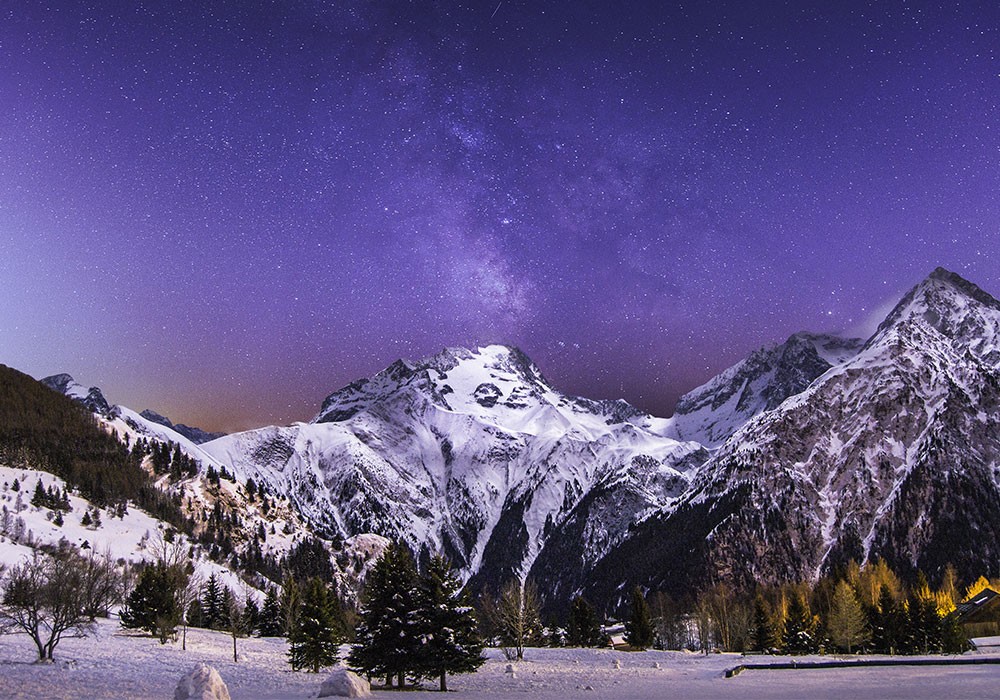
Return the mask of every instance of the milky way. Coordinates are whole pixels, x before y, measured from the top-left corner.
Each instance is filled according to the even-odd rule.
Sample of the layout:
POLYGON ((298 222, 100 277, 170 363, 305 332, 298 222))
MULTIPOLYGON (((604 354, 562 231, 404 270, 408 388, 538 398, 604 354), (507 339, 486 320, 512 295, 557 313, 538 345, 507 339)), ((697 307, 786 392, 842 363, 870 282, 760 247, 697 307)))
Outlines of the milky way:
POLYGON ((0 361, 37 376, 67 371, 84 383, 101 385, 112 400, 210 429, 234 429, 310 418, 327 393, 396 359, 491 342, 519 345, 563 391, 599 398, 621 398, 668 416, 678 396, 753 349, 802 329, 861 333, 879 311, 940 264, 995 293, 1000 292, 1000 61, 1000 12, 994 2, 923 10, 912 3, 607 3, 200 2, 80 3, 7 2, 0 19, 0 361))

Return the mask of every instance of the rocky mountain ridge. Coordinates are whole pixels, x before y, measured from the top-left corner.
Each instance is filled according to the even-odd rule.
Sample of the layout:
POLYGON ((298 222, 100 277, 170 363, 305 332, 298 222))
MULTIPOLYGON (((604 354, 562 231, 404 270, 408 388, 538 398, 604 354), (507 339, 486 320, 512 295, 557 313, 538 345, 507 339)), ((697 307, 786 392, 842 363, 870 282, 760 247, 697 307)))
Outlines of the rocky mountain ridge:
POLYGON ((1000 304, 977 287, 940 268, 906 295, 856 355, 817 378, 806 390, 748 421, 702 466, 679 502, 636 525, 618 548, 590 571, 590 593, 598 598, 616 595, 601 578, 613 572, 617 579, 676 591, 705 580, 727 580, 739 586, 755 581, 808 579, 848 561, 884 558, 897 570, 912 575, 918 568, 936 579, 950 562, 965 577, 995 566, 1000 549, 990 535, 1000 527, 1000 360, 995 342, 1000 332, 1000 304))
MULTIPOLYGON (((549 601, 565 601, 581 590, 598 603, 614 605, 631 584, 681 593, 712 581, 748 582, 812 577, 849 559, 884 557, 900 571, 924 570, 933 577, 950 561, 963 573, 981 572, 984 561, 1000 561, 1000 548, 981 539, 1000 525, 998 424, 1000 420, 1000 301, 955 274, 939 268, 908 293, 867 341, 804 333, 756 352, 682 398, 670 420, 650 416, 622 401, 596 401, 560 394, 522 351, 498 345, 475 349, 452 348, 420 361, 400 360, 327 396, 313 421, 228 435, 199 445, 182 437, 184 449, 287 497, 290 506, 314 531, 337 539, 370 533, 407 542, 418 554, 446 553, 475 587, 495 588, 512 577, 533 578, 549 601)), ((170 430, 138 414, 117 409, 146 430, 170 430)), ((97 398, 76 389, 77 399, 97 398)))

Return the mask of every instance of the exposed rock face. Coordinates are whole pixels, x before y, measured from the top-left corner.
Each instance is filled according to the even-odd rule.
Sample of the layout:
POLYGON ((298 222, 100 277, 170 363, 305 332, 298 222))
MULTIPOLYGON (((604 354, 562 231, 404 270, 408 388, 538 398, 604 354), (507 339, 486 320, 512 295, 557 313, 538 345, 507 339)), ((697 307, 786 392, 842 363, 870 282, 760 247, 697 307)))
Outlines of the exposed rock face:
POLYGON ((677 592, 715 578, 741 584, 812 577, 846 560, 882 557, 905 575, 919 568, 935 578, 950 561, 962 577, 980 573, 985 563, 998 561, 1000 546, 989 533, 1000 531, 1000 352, 1000 303, 972 284, 940 269, 905 296, 857 355, 830 370, 802 392, 750 421, 722 446, 692 480, 690 490, 675 504, 644 521, 591 572, 589 590, 599 600, 618 596, 606 582, 623 580, 677 592))
POLYGON ((116 414, 116 408, 107 401, 99 388, 95 387, 86 388, 76 382, 71 375, 63 373, 45 378, 39 381, 52 389, 64 394, 84 405, 88 410, 107 418, 113 418, 116 414))
POLYGON ((596 401, 560 394, 521 351, 501 346, 449 350, 417 362, 401 360, 328 396, 313 422, 244 432, 197 445, 162 424, 106 401, 61 374, 45 382, 101 411, 109 411, 143 434, 173 441, 205 463, 229 466, 243 484, 249 477, 272 494, 288 495, 292 506, 315 531, 363 543, 373 553, 389 539, 405 541, 417 554, 445 553, 474 587, 497 589, 510 578, 534 578, 551 611, 582 591, 592 602, 609 610, 635 585, 682 594, 719 580, 736 584, 810 578, 849 559, 884 558, 904 575, 920 568, 934 579, 949 561, 966 577, 1000 559, 1000 452, 1000 301, 958 276, 940 268, 908 293, 866 342, 799 333, 777 347, 762 349, 682 398, 673 419, 656 419, 621 401, 596 401))
POLYGON ((708 447, 718 447, 749 420, 760 413, 776 408, 785 399, 803 391, 820 375, 854 356, 861 348, 863 340, 805 333, 796 333, 781 345, 762 348, 681 398, 678 403, 668 434, 678 439, 696 441, 708 447))

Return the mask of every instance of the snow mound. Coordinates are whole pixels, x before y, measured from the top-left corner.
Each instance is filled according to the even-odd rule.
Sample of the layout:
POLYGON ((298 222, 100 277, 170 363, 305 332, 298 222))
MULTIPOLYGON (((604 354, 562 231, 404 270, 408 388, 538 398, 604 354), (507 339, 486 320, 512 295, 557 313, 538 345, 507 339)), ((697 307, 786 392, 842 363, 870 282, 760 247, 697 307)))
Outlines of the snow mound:
POLYGON ((230 695, 227 686, 216 669, 203 663, 201 663, 181 679, 176 688, 174 695, 174 700, 230 700, 230 695))
POLYGON ((318 698, 335 696, 342 697, 371 697, 371 692, 369 682, 345 668, 337 668, 331 674, 321 685, 318 698))

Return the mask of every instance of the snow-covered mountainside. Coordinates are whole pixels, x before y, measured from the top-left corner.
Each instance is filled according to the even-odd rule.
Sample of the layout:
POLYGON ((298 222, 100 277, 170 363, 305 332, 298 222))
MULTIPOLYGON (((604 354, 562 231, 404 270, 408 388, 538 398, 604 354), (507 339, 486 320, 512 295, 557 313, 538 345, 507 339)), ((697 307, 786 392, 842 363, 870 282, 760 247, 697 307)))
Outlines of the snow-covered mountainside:
POLYGON ((977 575, 1000 555, 993 533, 1000 529, 1000 301, 954 274, 939 268, 907 294, 867 342, 798 332, 781 345, 762 349, 682 398, 672 419, 650 417, 623 401, 595 401, 561 394, 521 351, 503 346, 449 350, 417 362, 401 360, 328 396, 313 421, 228 435, 199 445, 157 420, 107 403, 97 389, 86 389, 64 374, 45 381, 94 410, 108 428, 130 437, 172 442, 202 465, 198 476, 165 486, 182 489, 200 528, 209 527, 208 512, 220 498, 254 527, 280 525, 266 547, 282 549, 307 529, 349 546, 339 558, 360 573, 389 538, 405 541, 419 554, 445 553, 474 587, 496 588, 513 577, 531 577, 556 609, 581 590, 602 607, 617 604, 632 584, 683 594, 716 580, 742 584, 812 577, 847 560, 882 557, 904 574, 920 568, 934 578, 949 561, 964 576, 977 575), (270 494, 277 507, 266 514, 242 486, 250 480, 270 494), (232 474, 219 491, 205 485, 203 471, 211 468, 232 474))
POLYGON ((108 402, 98 387, 87 388, 75 381, 71 375, 65 373, 43 378, 40 382, 46 386, 80 403, 104 420, 109 427, 119 430, 120 434, 136 438, 142 437, 156 441, 173 443, 179 446, 184 453, 194 458, 205 467, 212 466, 217 469, 222 465, 214 460, 193 441, 162 421, 154 420, 129 408, 108 402))
POLYGON ((680 398, 666 434, 681 440, 692 440, 709 447, 718 447, 748 421, 759 413, 775 408, 787 398, 803 391, 817 378, 833 366, 841 364, 855 355, 863 344, 864 340, 801 332, 792 335, 784 343, 759 349, 746 358, 680 398))
POLYGON ((1000 546, 993 535, 1000 527, 1000 302, 955 274, 939 268, 905 296, 856 356, 826 372, 805 390, 755 418, 732 436, 693 478, 691 488, 678 502, 644 521, 590 573, 592 594, 599 598, 615 596, 609 581, 631 580, 650 587, 677 590, 714 578, 741 583, 811 577, 850 558, 885 558, 897 571, 912 572, 918 568, 935 577, 951 561, 961 576, 971 576, 1000 559, 1000 546))
POLYGON ((217 432, 209 432, 196 427, 188 426, 184 424, 174 424, 169 418, 149 409, 145 409, 139 414, 142 418, 164 426, 173 430, 186 438, 196 444, 201 444, 224 436, 227 433, 217 432))
MULTIPOLYGON (((156 486, 165 496, 181 502, 183 516, 189 520, 190 533, 177 537, 190 539, 192 551, 205 567, 240 569, 240 575, 264 586, 260 573, 280 578, 280 560, 313 532, 285 495, 266 490, 264 482, 257 482, 252 493, 246 476, 230 470, 191 440, 174 429, 123 406, 110 404, 96 386, 88 389, 79 384, 67 373, 44 379, 40 383, 80 403, 94 413, 100 426, 130 447, 141 441, 163 448, 161 461, 172 466, 157 471, 156 458, 151 454, 143 458, 143 465, 156 479, 156 486), (190 460, 186 468, 177 466, 177 454, 190 460)), ((341 593, 349 598, 355 596, 368 569, 387 544, 387 540, 376 535, 362 534, 332 543, 334 575, 339 579, 341 593)), ((122 556, 136 560, 152 554, 130 545, 111 529, 94 527, 88 543, 98 549, 110 545, 115 552, 122 545, 128 550, 122 556)), ((67 521, 67 525, 35 531, 33 546, 51 543, 72 529, 67 521)), ((133 504, 128 512, 136 512, 153 534, 174 530, 174 526, 140 510, 133 504)), ((0 527, 0 562, 14 563, 19 547, 4 549, 2 545, 7 532, 0 527)), ((82 504, 78 512, 89 512, 96 505, 77 495, 82 504)), ((5 463, 0 448, 0 477, 12 464, 5 463)), ((26 512, 47 514, 51 519, 52 513, 43 508, 30 508, 26 512)), ((237 581, 237 573, 228 569, 225 580, 237 581)), ((20 539, 11 536, 10 541, 17 546, 20 539)), ((62 481, 53 476, 54 483, 61 485, 62 481)))
POLYGON ((42 384, 77 401, 96 414, 108 418, 113 418, 115 414, 113 406, 108 402, 99 388, 95 387, 86 388, 75 381, 71 375, 65 373, 50 376, 40 380, 42 384))
POLYGON ((290 497, 308 522, 332 535, 371 532, 408 542, 415 551, 446 553, 466 576, 479 572, 478 583, 494 585, 525 573, 571 515, 588 520, 578 547, 595 557, 613 547, 636 515, 667 505, 685 489, 690 472, 708 456, 701 446, 666 438, 643 427, 652 419, 624 402, 597 402, 558 393, 521 351, 503 346, 490 346, 476 350, 450 349, 418 362, 398 361, 373 377, 356 382, 327 397, 313 422, 284 428, 268 428, 231 435, 201 446, 216 459, 290 497), (597 484, 633 483, 632 495, 627 506, 573 513, 597 484))

